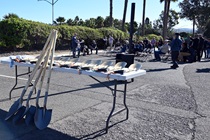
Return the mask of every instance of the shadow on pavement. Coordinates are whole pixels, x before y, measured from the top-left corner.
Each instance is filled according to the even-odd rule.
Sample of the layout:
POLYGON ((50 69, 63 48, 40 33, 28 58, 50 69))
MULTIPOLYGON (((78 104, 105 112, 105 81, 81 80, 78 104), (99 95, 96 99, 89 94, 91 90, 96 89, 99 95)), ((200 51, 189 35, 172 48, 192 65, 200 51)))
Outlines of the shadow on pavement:
POLYGON ((27 139, 34 140, 65 140, 79 140, 66 134, 60 132, 56 130, 50 129, 52 128, 47 128, 43 130, 38 130, 34 125, 30 125, 28 126, 23 122, 18 123, 20 124, 15 125, 9 120, 10 121, 5 121, 4 119, 6 116, 7 112, 1 109, 0 110, 0 139, 6 140, 10 140, 14 139, 23 140, 27 139))
POLYGON ((0 103, 1 102, 9 101, 11 99, 7 98, 5 99, 0 99, 0 103))
MULTIPOLYGON (((85 140, 94 139, 104 135, 107 134, 105 129, 100 129, 102 130, 99 130, 95 132, 89 134, 79 137, 79 139, 85 140)), ((109 129, 114 126, 127 120, 128 119, 124 119, 120 121, 113 124, 109 126, 109 129)))
MULTIPOLYGON (((109 89, 114 90, 114 87, 113 87, 115 83, 114 80, 110 80, 112 81, 105 81, 100 83, 92 84, 85 85, 90 87, 88 87, 77 89, 70 90, 61 92, 53 93, 48 95, 48 97, 55 96, 63 94, 67 94, 74 93, 79 91, 83 91, 89 89, 104 87, 108 87, 109 89)), ((125 83, 122 81, 118 81, 118 85, 121 85, 125 83)), ((36 98, 37 97, 34 97, 30 98, 30 100, 35 100, 36 98)), ((39 97, 41 98, 40 99, 45 97, 44 95, 39 97)), ((132 83, 132 81, 128 81, 127 83, 130 84, 128 83, 132 83)), ((23 99, 23 101, 25 101, 28 99, 23 99)), ((122 90, 118 90, 116 91, 120 91, 122 90)), ((0 101, 1 103, 1 99, 0 101)))
MULTIPOLYGON (((48 97, 55 96, 63 94, 67 94, 72 93, 79 91, 84 91, 84 90, 96 88, 105 87, 104 85, 109 86, 113 86, 114 85, 114 81, 107 81, 103 82, 95 84, 90 84, 86 86, 90 86, 88 87, 77 89, 70 90, 61 92, 53 93, 48 95, 48 97)), ((32 97, 32 98, 29 99, 32 100, 36 99, 36 97, 32 97)), ((124 83, 119 81, 118 84, 119 85, 124 83)), ((46 97, 44 95, 39 97, 41 98, 39 99, 46 97)), ((28 99, 23 99, 23 101, 25 101, 28 99)), ((130 83, 129 81, 128 83, 130 83)))
POLYGON ((196 72, 197 73, 210 73, 210 68, 205 68, 201 69, 197 69, 196 72))
POLYGON ((156 72, 160 71, 171 70, 171 68, 160 68, 158 69, 147 69, 146 72, 156 72))

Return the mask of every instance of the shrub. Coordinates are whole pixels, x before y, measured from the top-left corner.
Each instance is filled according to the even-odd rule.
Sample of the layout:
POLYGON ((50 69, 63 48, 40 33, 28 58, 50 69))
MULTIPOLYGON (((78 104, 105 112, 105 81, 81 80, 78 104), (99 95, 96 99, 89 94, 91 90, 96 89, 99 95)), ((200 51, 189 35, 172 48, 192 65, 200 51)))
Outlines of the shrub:
POLYGON ((24 29, 28 28, 27 26, 29 25, 25 24, 24 25, 23 19, 15 18, 8 18, 10 19, 6 19, 0 22, 0 37, 3 43, 9 50, 15 50, 17 46, 22 47, 23 39, 26 38, 26 30, 24 29))

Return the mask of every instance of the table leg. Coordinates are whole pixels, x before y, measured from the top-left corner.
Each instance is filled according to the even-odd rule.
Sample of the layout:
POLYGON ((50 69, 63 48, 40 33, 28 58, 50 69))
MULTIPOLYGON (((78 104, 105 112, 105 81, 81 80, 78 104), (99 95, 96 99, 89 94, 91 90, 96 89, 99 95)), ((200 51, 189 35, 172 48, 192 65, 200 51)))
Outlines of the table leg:
MULTIPOLYGON (((25 75, 29 75, 30 77, 31 70, 30 72, 30 67, 28 67, 28 72, 22 74, 18 74, 18 69, 16 64, 15 67, 15 83, 11 90, 10 90, 9 94, 9 98, 11 101, 11 97, 12 91, 18 89, 26 87, 24 86, 16 87, 18 83, 18 77, 25 75)), ((29 86, 33 86, 33 85, 31 82, 29 86)), ((35 95, 36 93, 36 87, 35 89, 35 95)))
POLYGON ((106 124, 106 134, 108 132, 109 124, 110 118, 111 118, 113 113, 115 109, 116 102, 116 98, 117 86, 117 80, 115 80, 115 83, 113 97, 113 104, 112 109, 107 119, 106 124))
POLYGON ((11 94, 13 90, 14 90, 16 86, 18 81, 17 82, 18 78, 17 69, 17 65, 15 65, 15 84, 11 90, 10 89, 9 96, 10 101, 11 99, 11 94))
POLYGON ((124 86, 124 97, 123 102, 127 112, 126 113, 126 121, 128 119, 129 115, 129 110, 126 103, 126 99, 127 85, 127 81, 126 79, 124 86))

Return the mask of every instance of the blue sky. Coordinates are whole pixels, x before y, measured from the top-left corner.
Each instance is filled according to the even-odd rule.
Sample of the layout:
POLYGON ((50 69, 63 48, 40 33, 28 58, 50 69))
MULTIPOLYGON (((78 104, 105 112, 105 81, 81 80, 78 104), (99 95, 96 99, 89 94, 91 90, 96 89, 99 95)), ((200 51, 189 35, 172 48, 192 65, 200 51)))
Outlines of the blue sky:
MULTIPOLYGON (((99 16, 105 17, 109 15, 109 0, 59 0, 54 6, 54 19, 60 16, 65 18, 66 20, 70 18, 74 19, 76 15, 84 20, 92 17, 95 18, 99 16)), ((0 0, 0 19, 3 19, 3 16, 9 13, 14 13, 18 15, 18 16, 22 18, 45 23, 52 23, 52 5, 45 1, 29 0, 0 0)), ((146 7, 146 13, 145 17, 148 17, 152 21, 159 18, 159 15, 164 8, 164 3, 160 4, 159 0, 147 0, 146 7)), ((135 3, 135 21, 142 22, 143 0, 129 0, 127 12, 126 21, 129 22, 131 13, 131 3, 135 3)), ((113 0, 113 17, 118 19, 122 19, 123 13, 124 4, 124 0, 113 0)), ((180 24, 175 27, 177 28, 192 28, 192 22, 185 20, 179 20, 180 24)), ((178 2, 175 3, 171 2, 171 8, 179 12, 180 10, 178 6, 178 2)), ((48 0, 51 2, 53 0, 48 0)))

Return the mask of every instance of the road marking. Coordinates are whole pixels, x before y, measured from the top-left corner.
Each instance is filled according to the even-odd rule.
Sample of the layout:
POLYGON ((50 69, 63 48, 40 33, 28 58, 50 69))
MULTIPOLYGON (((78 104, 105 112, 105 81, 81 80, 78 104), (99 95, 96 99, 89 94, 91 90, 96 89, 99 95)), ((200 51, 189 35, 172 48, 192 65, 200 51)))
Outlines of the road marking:
MULTIPOLYGON (((15 79, 15 77, 13 76, 1 75, 0 76, 0 77, 11 78, 11 79, 15 79)), ((19 78, 18 79, 23 80, 27 80, 29 79, 23 78, 19 78)))

